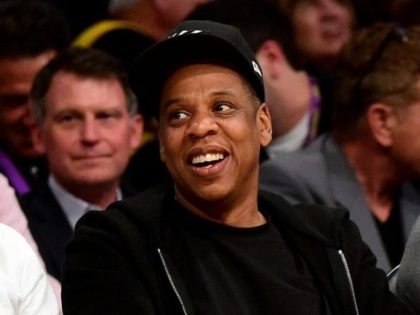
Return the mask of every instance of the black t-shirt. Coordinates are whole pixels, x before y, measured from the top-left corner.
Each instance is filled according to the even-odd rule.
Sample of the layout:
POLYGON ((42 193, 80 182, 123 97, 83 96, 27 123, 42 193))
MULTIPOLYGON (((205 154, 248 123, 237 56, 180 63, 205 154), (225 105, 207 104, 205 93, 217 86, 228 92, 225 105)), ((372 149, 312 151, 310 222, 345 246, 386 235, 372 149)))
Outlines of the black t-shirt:
POLYGON ((398 204, 392 209, 391 214, 387 220, 383 223, 378 220, 374 217, 376 224, 378 228, 384 245, 386 250, 387 255, 390 261, 392 268, 398 265, 401 261, 404 250, 405 245, 403 233, 403 229, 401 219, 401 212, 398 204))
POLYGON ((290 250, 282 236, 271 222, 258 227, 250 228, 235 228, 208 221, 194 215, 177 205, 172 212, 177 227, 165 233, 164 242, 167 246, 166 250, 184 282, 196 314, 251 314, 314 315, 324 313, 322 298, 306 265, 302 259, 290 250))

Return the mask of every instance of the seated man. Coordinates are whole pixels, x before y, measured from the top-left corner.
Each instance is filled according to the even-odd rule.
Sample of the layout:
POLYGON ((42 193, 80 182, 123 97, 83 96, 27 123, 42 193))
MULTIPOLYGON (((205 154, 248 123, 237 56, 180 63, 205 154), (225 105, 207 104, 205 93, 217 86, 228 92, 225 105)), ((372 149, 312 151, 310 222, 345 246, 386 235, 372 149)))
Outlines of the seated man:
POLYGON ((62 266, 64 261, 64 247, 71 238, 76 221, 88 210, 102 209, 123 196, 130 195, 130 191, 120 187, 120 177, 127 165, 131 154, 139 145, 142 129, 142 119, 137 113, 136 98, 129 88, 126 73, 120 62, 103 52, 90 49, 73 48, 61 53, 41 70, 35 79, 31 95, 34 113, 38 128, 34 131, 35 145, 45 150, 51 174, 46 185, 35 192, 21 198, 22 207, 28 218, 29 226, 50 274, 60 279, 62 266))
POLYGON ((74 239, 67 248, 63 276, 63 309, 65 314, 297 314, 370 314, 407 314, 398 300, 389 292, 384 272, 375 267, 375 258, 361 239, 356 226, 350 221, 345 210, 326 210, 315 206, 293 207, 276 195, 258 191, 259 159, 260 148, 268 145, 271 139, 271 122, 266 103, 261 69, 238 29, 227 25, 205 21, 186 21, 178 26, 169 36, 139 57, 132 69, 131 81, 142 104, 152 107, 159 120, 158 132, 162 160, 166 163, 174 182, 173 187, 154 187, 131 199, 112 204, 105 212, 89 212, 78 222, 74 239))
POLYGON ((316 203, 335 207, 342 206, 349 210, 351 219, 359 226, 363 238, 374 253, 378 260, 378 266, 387 271, 399 264, 407 237, 420 211, 420 195, 414 188, 404 184, 420 175, 420 140, 419 136, 420 106, 420 27, 411 27, 403 34, 391 24, 378 24, 362 30, 356 34, 343 63, 344 68, 339 85, 334 113, 334 118, 332 135, 324 135, 301 152, 286 154, 268 162, 261 167, 261 189, 280 194, 292 202, 316 203))

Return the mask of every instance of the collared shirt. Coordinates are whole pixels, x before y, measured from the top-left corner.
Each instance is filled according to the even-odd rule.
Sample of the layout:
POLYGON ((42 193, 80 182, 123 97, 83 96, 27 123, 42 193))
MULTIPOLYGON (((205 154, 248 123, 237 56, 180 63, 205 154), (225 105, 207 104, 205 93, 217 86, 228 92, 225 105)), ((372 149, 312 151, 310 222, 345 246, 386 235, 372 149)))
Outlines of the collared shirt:
MULTIPOLYGON (((69 222, 73 229, 74 229, 77 222, 87 211, 94 210, 103 210, 103 208, 97 205, 89 203, 75 196, 69 192, 58 183, 51 174, 48 179, 48 184, 53 194, 57 200, 64 212, 69 222)), ((122 195, 121 191, 118 187, 117 194, 117 200, 122 200, 122 195)))
POLYGON ((283 135, 275 138, 266 149, 269 157, 271 159, 275 158, 285 152, 289 152, 297 150, 303 146, 309 131, 309 124, 308 124, 310 117, 309 113, 306 113, 302 119, 297 123, 295 127, 283 135))

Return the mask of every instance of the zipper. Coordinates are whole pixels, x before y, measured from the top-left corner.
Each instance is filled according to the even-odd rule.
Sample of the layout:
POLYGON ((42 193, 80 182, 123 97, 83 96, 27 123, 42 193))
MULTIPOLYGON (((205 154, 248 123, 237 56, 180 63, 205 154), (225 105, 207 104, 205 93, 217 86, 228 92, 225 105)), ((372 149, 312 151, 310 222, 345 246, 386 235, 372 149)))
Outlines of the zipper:
POLYGON ((340 256, 345 269, 345 271, 349 285, 353 302, 354 306, 355 314, 358 315, 360 314, 358 308, 357 304, 356 297, 352 280, 350 270, 348 266, 348 264, 344 254, 342 251, 343 250, 338 250, 338 252, 340 256))
POLYGON ((169 282, 172 289, 179 302, 182 309, 182 311, 184 315, 188 315, 185 305, 179 292, 175 285, 175 283, 171 275, 165 259, 162 252, 160 248, 157 248, 157 251, 164 269, 164 270, 169 282))

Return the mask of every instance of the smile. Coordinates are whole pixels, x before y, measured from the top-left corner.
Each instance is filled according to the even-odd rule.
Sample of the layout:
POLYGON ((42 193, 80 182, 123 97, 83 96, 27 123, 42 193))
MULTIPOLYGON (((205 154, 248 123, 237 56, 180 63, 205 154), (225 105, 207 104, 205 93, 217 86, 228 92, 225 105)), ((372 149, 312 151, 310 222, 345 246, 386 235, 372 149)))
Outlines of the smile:
POLYGON ((212 165, 218 162, 223 160, 225 157, 225 155, 220 153, 206 153, 208 154, 204 154, 193 157, 191 163, 194 166, 200 167, 204 167, 212 165))

